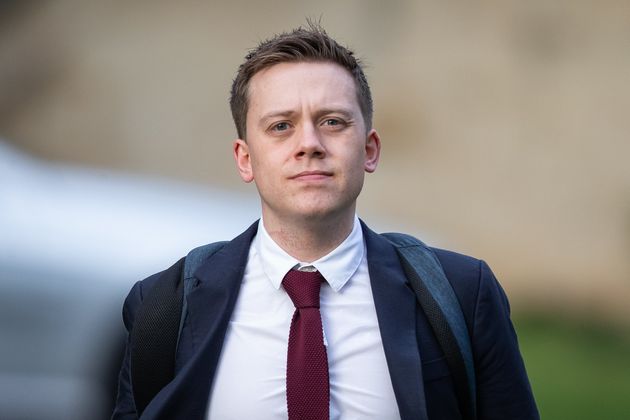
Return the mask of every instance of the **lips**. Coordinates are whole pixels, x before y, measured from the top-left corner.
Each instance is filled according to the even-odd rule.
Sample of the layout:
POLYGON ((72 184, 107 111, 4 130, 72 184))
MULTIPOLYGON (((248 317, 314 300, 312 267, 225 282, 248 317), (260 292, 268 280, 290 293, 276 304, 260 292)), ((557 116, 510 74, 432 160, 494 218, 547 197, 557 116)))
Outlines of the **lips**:
POLYGON ((317 170, 312 171, 304 171, 290 177, 290 179, 301 180, 318 180, 325 179, 332 176, 332 172, 323 171, 317 170))

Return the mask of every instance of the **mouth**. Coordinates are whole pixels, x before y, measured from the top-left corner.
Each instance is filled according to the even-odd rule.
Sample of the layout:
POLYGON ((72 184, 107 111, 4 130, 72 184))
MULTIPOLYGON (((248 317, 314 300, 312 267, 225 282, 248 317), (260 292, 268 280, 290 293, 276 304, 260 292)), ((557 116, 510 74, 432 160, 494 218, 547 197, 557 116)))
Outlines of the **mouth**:
POLYGON ((305 181, 314 181, 326 179, 333 176, 332 172, 315 170, 313 171, 304 171, 290 177, 290 179, 305 181))

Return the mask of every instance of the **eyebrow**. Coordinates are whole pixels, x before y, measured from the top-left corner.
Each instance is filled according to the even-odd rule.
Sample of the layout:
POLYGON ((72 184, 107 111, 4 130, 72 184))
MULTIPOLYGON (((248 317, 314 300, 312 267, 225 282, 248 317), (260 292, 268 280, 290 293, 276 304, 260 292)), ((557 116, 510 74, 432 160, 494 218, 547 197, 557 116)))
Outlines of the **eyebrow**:
POLYGON ((315 114, 318 118, 324 115, 331 114, 341 114, 344 118, 349 119, 353 119, 354 115, 352 111, 348 109, 341 107, 337 108, 325 108, 318 111, 315 114))
POLYGON ((295 112, 291 110, 287 110, 285 111, 272 111, 263 115, 259 120, 261 123, 265 123, 267 121, 271 119, 277 118, 279 117, 286 118, 290 117, 295 114, 295 112))

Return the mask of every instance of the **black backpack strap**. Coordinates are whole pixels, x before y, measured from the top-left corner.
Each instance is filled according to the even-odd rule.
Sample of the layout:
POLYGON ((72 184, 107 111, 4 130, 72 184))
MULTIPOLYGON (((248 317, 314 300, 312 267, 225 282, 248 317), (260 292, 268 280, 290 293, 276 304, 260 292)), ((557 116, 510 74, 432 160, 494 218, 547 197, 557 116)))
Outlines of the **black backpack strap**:
POLYGON ((224 246, 228 242, 216 242, 193 249, 188 255, 163 272, 145 297, 137 315, 131 334, 131 381, 137 413, 139 417, 148 404, 162 388, 174 378, 177 345, 186 314, 187 305, 186 296, 192 288, 194 281, 194 272, 205 260, 224 246))
POLYGON ((175 354, 182 303, 183 289, 182 274, 185 258, 181 258, 178 262, 163 272, 145 297, 141 306, 138 311, 131 334, 131 358, 130 363, 132 387, 137 413, 139 417, 148 404, 159 391, 174 378, 175 360, 175 354))
POLYGON ((453 377, 460 407, 465 418, 472 420, 476 419, 476 382, 470 338, 461 307, 453 289, 445 274, 439 261, 433 251, 421 241, 411 236, 398 233, 387 233, 383 235, 395 246, 407 277, 443 351, 453 377))

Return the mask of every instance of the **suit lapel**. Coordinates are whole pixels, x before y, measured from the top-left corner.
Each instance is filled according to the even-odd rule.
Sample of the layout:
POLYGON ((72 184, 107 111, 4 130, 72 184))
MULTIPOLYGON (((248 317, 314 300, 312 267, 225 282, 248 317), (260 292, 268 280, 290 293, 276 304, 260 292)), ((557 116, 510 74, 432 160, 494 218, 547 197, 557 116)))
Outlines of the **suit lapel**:
POLYGON ((367 249, 368 266, 378 321, 385 354, 394 390, 402 419, 428 419, 426 405, 420 355, 416 333, 416 299, 413 291, 409 288, 395 248, 388 241, 372 231, 362 223, 367 249))
POLYGON ((206 415, 207 403, 227 328, 236 301, 246 264, 251 241, 257 230, 258 221, 246 231, 227 244, 200 266, 195 273, 196 283, 187 297, 188 310, 186 323, 190 330, 192 357, 183 366, 172 382, 159 392, 147 407, 141 419, 169 419, 173 418, 204 419, 206 415))

